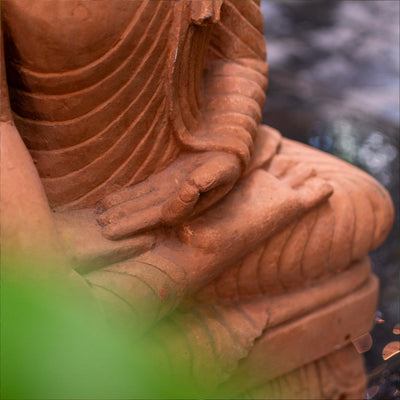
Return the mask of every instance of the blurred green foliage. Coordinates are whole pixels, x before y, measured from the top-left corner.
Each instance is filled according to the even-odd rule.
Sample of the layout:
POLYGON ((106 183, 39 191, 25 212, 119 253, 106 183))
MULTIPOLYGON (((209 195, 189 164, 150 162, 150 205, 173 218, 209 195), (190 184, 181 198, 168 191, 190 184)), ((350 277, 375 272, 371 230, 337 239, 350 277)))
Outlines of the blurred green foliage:
MULTIPOLYGON (((36 279, 34 271, 43 271, 43 261, 23 260, 11 257, 3 258, 1 273, 1 399, 162 399, 199 398, 200 394, 195 389, 193 382, 180 379, 179 372, 172 377, 168 370, 160 366, 151 349, 151 340, 134 340, 135 335, 131 329, 122 328, 122 323, 118 328, 107 323, 100 312, 71 289, 69 283, 49 278, 46 274, 36 279)), ((201 398, 212 397, 211 394, 202 393, 201 398)))

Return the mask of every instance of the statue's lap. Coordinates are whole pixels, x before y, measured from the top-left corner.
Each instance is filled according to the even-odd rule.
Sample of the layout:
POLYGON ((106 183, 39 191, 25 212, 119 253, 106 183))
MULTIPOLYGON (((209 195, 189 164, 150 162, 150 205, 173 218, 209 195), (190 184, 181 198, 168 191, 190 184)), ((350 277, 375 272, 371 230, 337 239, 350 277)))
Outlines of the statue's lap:
MULTIPOLYGON (((211 299, 217 292, 220 299, 231 300, 267 294, 275 294, 297 289, 333 276, 347 269, 355 261, 363 257, 370 251, 379 246, 389 229, 392 216, 391 200, 386 191, 373 179, 362 171, 344 162, 322 152, 284 138, 275 153, 271 155, 270 142, 265 141, 266 162, 259 170, 268 172, 274 157, 282 155, 295 162, 308 165, 315 169, 317 176, 324 178, 334 187, 334 192, 327 202, 315 208, 284 226, 253 250, 247 253, 239 262, 235 262, 213 281, 198 292, 197 297, 211 299)), ((91 222, 91 233, 85 237, 86 249, 79 249, 77 257, 90 262, 101 254, 103 258, 113 260, 115 252, 124 253, 118 248, 124 248, 125 256, 119 256, 117 261, 121 263, 135 263, 133 256, 145 252, 158 245, 152 238, 139 235, 137 239, 133 237, 120 243, 107 240, 101 237, 100 229, 95 220, 96 214, 89 211, 91 222)), ((250 205, 252 200, 238 205, 238 215, 250 205)), ((200 231, 196 242, 207 243, 207 238, 202 239, 200 231)), ((225 235, 224 226, 221 225, 219 235, 225 235)), ((67 227, 65 223, 60 225, 61 230, 67 227)), ((80 262, 80 270, 86 269, 80 262)), ((243 178, 244 183, 250 178, 243 178)))
POLYGON ((305 163, 315 169, 318 176, 327 180, 334 187, 334 192, 327 202, 310 211, 305 215, 293 221, 271 237, 263 244, 246 256, 199 293, 200 298, 209 298, 217 292, 220 298, 233 299, 255 295, 280 293, 329 278, 347 269, 353 262, 362 258, 368 253, 380 245, 390 230, 393 211, 390 195, 381 185, 367 174, 339 159, 305 145, 284 138, 278 154, 287 156, 295 162, 305 163))

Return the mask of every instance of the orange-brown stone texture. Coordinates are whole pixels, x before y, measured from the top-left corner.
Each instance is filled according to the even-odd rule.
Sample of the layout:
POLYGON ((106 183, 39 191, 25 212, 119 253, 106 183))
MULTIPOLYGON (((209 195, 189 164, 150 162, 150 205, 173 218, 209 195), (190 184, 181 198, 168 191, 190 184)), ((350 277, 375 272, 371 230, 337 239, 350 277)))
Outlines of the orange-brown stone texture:
POLYGON ((257 1, 2 0, 1 124, 2 246, 27 255, 40 251, 57 258, 61 273, 100 302, 107 316, 119 309, 145 333, 158 338, 169 359, 186 366, 188 375, 201 387, 230 390, 250 398, 287 398, 289 392, 298 398, 361 398, 365 384, 362 361, 350 342, 370 329, 376 305, 377 279, 371 274, 367 253, 382 244, 393 222, 393 207, 387 191, 366 173, 336 158, 282 137, 276 129, 260 124, 268 78, 262 16, 257 1))

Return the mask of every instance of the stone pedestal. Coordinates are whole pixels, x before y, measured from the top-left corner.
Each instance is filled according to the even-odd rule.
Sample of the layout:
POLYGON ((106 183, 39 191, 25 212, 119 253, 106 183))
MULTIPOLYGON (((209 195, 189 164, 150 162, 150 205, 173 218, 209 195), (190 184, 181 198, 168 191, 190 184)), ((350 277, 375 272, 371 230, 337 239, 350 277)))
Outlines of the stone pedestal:
POLYGON ((272 399, 270 400, 295 399, 301 400, 308 399, 312 399, 319 400, 323 399, 342 400, 346 399, 359 400, 365 398, 367 381, 365 371, 363 357, 357 352, 352 344, 350 344, 344 347, 288 373, 280 376, 266 383, 237 396, 244 399, 272 399))
POLYGON ((247 358, 240 362, 238 369, 224 386, 230 390, 234 388, 240 392, 239 398, 272 399, 360 399, 365 398, 366 380, 363 357, 358 353, 351 341, 371 330, 377 302, 378 290, 378 281, 374 275, 369 275, 358 287, 347 287, 348 292, 334 299, 329 298, 329 289, 335 286, 346 286, 351 273, 359 273, 361 264, 368 265, 367 259, 358 265, 354 265, 349 271, 318 287, 309 288, 302 293, 294 293, 272 301, 278 309, 285 308, 289 302, 295 310, 297 304, 302 304, 302 297, 306 296, 315 301, 314 306, 310 312, 280 324, 265 332, 256 342, 247 358), (286 297, 286 304, 281 300, 286 297))

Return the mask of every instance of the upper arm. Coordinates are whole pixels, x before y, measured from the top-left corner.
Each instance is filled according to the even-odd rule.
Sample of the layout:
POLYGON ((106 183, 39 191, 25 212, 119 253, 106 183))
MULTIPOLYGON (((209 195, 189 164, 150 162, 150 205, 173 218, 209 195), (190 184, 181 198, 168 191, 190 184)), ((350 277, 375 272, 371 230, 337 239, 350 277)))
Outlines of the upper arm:
POLYGON ((0 122, 7 122, 12 123, 12 118, 9 100, 7 83, 6 76, 5 62, 4 51, 3 34, 0 28, 0 86, 1 90, 0 95, 0 122))
POLYGON ((1 210, 1 229, 2 245, 14 247, 20 252, 26 251, 31 252, 40 248, 51 248, 56 236, 52 215, 44 190, 34 163, 13 121, 9 100, 3 49, 3 38, 1 34, 1 53, 0 66, 1 76, 0 132, 1 210))

